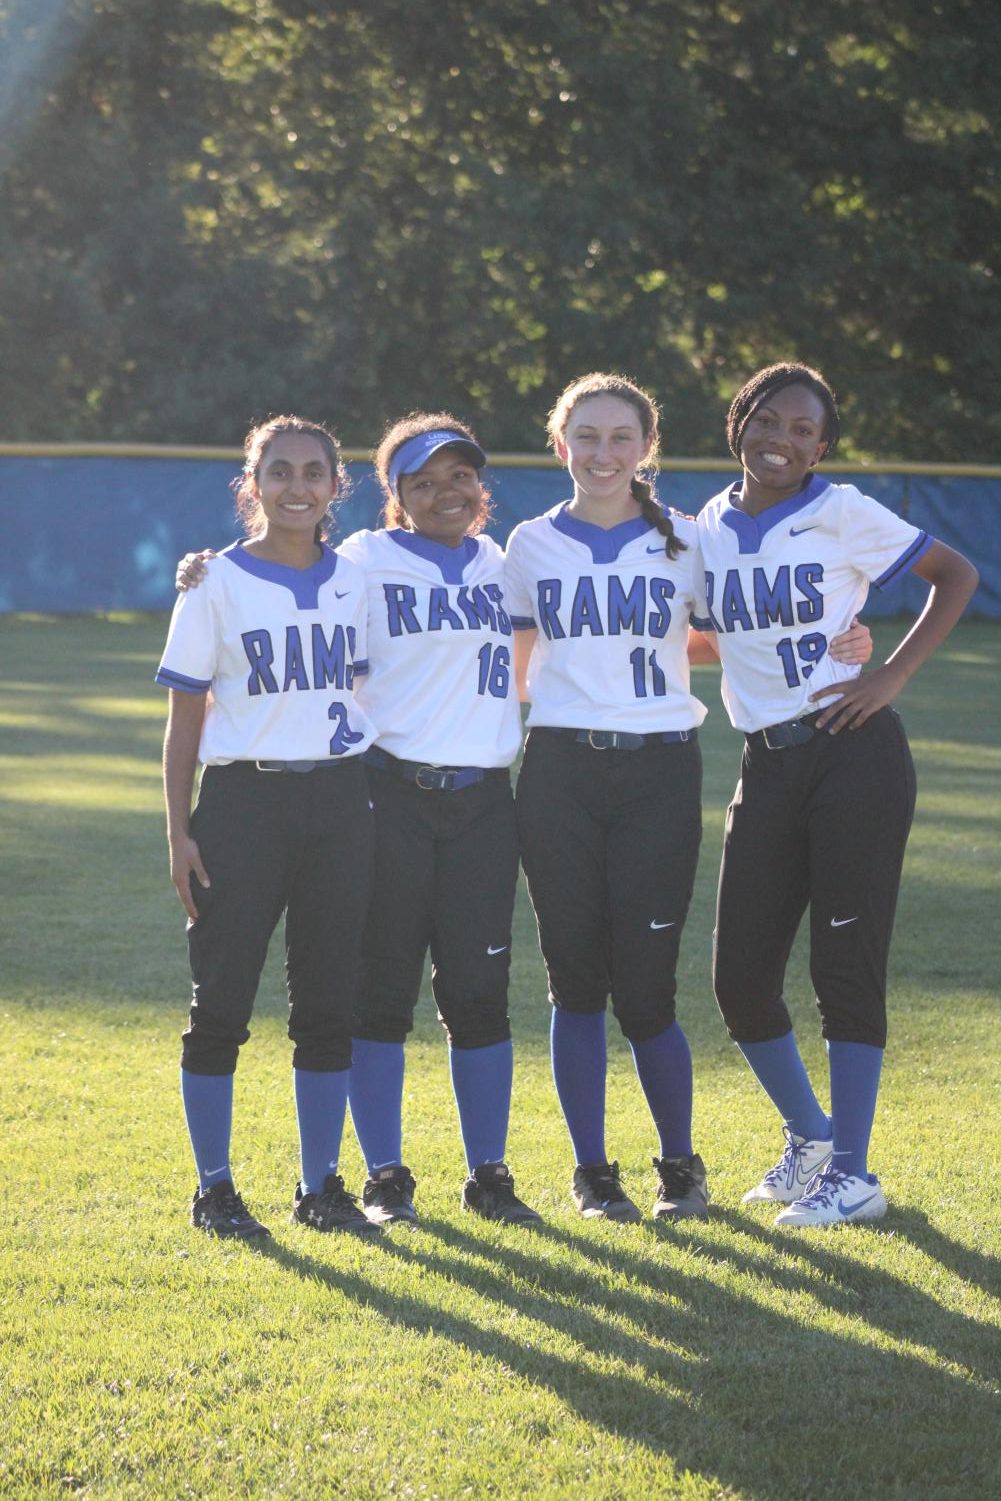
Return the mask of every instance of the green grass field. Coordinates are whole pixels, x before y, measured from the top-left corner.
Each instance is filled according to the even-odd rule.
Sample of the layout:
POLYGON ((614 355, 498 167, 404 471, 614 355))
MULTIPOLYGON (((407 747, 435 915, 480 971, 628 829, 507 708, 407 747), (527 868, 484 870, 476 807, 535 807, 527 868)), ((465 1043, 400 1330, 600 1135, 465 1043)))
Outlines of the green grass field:
MULTIPOLYGON (((427 999, 408 1056, 405 1132, 423 1223, 373 1245, 316 1236, 286 1223, 297 1158, 279 954, 270 961, 237 1079, 234 1161, 244 1196, 275 1232, 267 1254, 210 1240, 187 1227, 193 1176, 178 1095, 178 1050, 188 990, 182 915, 168 879, 158 778, 165 696, 152 684, 164 619, 0 618, 0 933, 0 1097, 4 1153, 0 1231, 0 1493, 5 1497, 493 1497, 801 1501, 823 1498, 978 1501, 999 1494, 998 1363, 1001 1294, 996 1115, 1001 731, 997 712, 1001 635, 995 625, 964 624, 902 701, 919 771, 919 807, 908 856, 891 968, 891 1035, 872 1156, 892 1204, 885 1222, 811 1235, 773 1229, 773 1212, 740 1200, 782 1145, 770 1107, 725 1036, 709 987, 711 912, 723 814, 739 755, 710 670, 697 674, 706 703, 706 835, 698 889, 683 948, 680 1010, 696 1063, 696 1144, 709 1166, 714 1216, 694 1228, 584 1224, 569 1204, 571 1155, 549 1077, 545 988, 528 905, 520 895, 512 1001, 517 1075, 509 1157, 521 1191, 548 1219, 539 1234, 487 1225, 459 1211, 463 1165, 443 1041, 427 999)), ((610 1055, 608 1143, 640 1203, 651 1203, 653 1134, 625 1044, 615 1031, 610 1055)), ((801 945, 791 965, 789 991, 807 1064, 822 1080, 824 1064, 801 945)), ((349 1186, 361 1187, 362 1160, 349 1130, 342 1163, 349 1186)), ((898 631, 878 627, 877 652, 898 631)))

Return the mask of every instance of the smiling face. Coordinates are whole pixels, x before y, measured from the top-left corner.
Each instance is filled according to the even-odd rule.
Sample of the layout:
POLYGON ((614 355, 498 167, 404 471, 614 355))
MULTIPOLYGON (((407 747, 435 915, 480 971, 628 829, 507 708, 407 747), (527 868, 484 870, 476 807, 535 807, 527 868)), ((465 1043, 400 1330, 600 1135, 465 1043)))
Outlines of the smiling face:
POLYGON ((453 548, 458 546, 470 531, 478 528, 486 502, 478 471, 456 447, 438 449, 416 474, 400 476, 398 484, 399 499, 415 532, 431 540, 453 548))
POLYGON ((290 538, 302 534, 312 537, 316 526, 323 518, 336 493, 337 485, 326 450, 318 438, 304 433, 287 432, 277 434, 267 443, 259 463, 255 481, 256 497, 266 522, 265 535, 280 532, 290 538))
POLYGON ((740 456, 744 469, 743 498, 759 510, 796 495, 814 466, 826 452, 826 411, 820 398, 804 384, 792 384, 764 397, 748 418, 742 432, 740 456))
POLYGON ((631 481, 649 453, 652 438, 644 432, 639 410, 628 401, 610 394, 598 394, 582 399, 572 408, 562 435, 553 441, 557 454, 567 466, 575 487, 574 507, 580 514, 619 511, 639 504, 632 498, 631 481))

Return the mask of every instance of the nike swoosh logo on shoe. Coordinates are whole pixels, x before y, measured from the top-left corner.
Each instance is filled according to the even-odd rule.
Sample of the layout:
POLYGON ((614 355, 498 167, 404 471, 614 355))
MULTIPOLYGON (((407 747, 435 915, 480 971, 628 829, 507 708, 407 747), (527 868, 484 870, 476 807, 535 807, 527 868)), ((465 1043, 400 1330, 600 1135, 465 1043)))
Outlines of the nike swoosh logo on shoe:
POLYGON ((847 1216, 850 1215, 866 1205, 877 1197, 877 1193, 875 1192, 867 1196, 852 1203, 848 1203, 843 1199, 839 1199, 837 1207, 841 1213, 847 1216))

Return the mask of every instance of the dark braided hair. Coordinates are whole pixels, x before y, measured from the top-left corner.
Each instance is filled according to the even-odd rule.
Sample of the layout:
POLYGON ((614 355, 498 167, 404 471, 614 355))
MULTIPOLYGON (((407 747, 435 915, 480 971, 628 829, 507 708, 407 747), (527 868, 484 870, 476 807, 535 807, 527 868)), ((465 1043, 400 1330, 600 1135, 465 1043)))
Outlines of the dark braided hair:
MULTIPOLYGON (((328 461, 338 501, 344 498, 349 482, 335 436, 322 424, 293 415, 279 415, 251 427, 244 441, 245 459, 242 473, 233 483, 236 512, 248 536, 253 537, 262 530, 264 519, 259 500, 258 481, 261 466, 272 441, 277 437, 292 434, 313 437, 321 444, 328 461)), ((320 546, 328 523, 326 518, 315 527, 314 540, 320 546)))
MULTIPOLYGON (((381 518, 385 527, 413 530, 413 524, 408 512, 389 482, 389 471, 395 453, 405 442, 424 433, 446 430, 467 438, 478 447, 482 447, 471 428, 457 419, 450 413, 442 411, 432 413, 415 411, 392 423, 386 430, 373 457, 376 476, 384 495, 384 501, 381 518)), ((469 535, 478 536, 491 517, 490 492, 481 484, 482 504, 476 520, 469 528, 469 535)))
POLYGON ((634 409, 639 417, 643 436, 648 445, 642 471, 637 471, 630 482, 631 493, 640 506, 642 516, 665 540, 665 553, 673 560, 687 545, 676 536, 670 517, 655 499, 654 485, 659 455, 659 407, 651 396, 627 377, 621 375, 592 372, 570 383, 561 394, 548 416, 547 431, 551 447, 563 442, 572 412, 581 401, 595 396, 610 395, 624 401, 634 409))
POLYGON ((821 402, 825 415, 823 435, 825 447, 822 459, 832 456, 840 437, 840 421, 834 391, 820 372, 804 364, 792 362, 774 364, 759 371, 736 393, 729 410, 726 429, 728 445, 734 457, 740 462, 743 435, 748 421, 764 400, 789 386, 802 385, 811 391, 821 402))

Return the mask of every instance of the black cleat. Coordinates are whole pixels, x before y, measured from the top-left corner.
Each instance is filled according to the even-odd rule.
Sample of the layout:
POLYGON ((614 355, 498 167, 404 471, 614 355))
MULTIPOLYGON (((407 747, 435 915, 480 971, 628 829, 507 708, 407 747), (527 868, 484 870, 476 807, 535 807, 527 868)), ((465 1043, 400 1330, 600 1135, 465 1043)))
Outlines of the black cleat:
POLYGON ((340 1175, 331 1174, 326 1177, 322 1193, 302 1194, 301 1182, 296 1188, 290 1222, 304 1225, 323 1233, 338 1231, 366 1234, 379 1234, 379 1226, 371 1222, 357 1206, 357 1196, 347 1193, 340 1175))
POLYGON ((505 1163, 491 1163, 477 1166, 464 1184, 462 1192, 462 1207, 486 1219, 510 1224, 537 1225, 542 1224, 542 1217, 514 1194, 514 1179, 505 1163))
POLYGON ((689 1157, 685 1156, 652 1160, 659 1177, 657 1198, 653 1210, 653 1219, 673 1221, 690 1218, 704 1219, 708 1217, 709 1194, 704 1163, 698 1154, 689 1157))
POLYGON ((270 1231, 248 1212, 239 1194, 235 1191, 233 1183, 226 1179, 205 1190, 195 1190, 191 1209, 191 1224, 221 1238, 247 1239, 270 1237, 270 1231))
POLYGON ((600 1218, 628 1222, 638 1222, 641 1218, 640 1211, 624 1192, 621 1185, 618 1162, 577 1166, 573 1174, 572 1195, 577 1208, 584 1218, 600 1218))
POLYGON ((419 1220, 413 1201, 416 1183, 408 1168, 404 1166, 393 1166, 378 1170, 366 1180, 363 1188, 362 1205, 364 1213, 370 1222, 379 1227, 388 1227, 398 1223, 414 1224, 419 1220))

